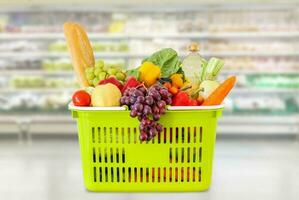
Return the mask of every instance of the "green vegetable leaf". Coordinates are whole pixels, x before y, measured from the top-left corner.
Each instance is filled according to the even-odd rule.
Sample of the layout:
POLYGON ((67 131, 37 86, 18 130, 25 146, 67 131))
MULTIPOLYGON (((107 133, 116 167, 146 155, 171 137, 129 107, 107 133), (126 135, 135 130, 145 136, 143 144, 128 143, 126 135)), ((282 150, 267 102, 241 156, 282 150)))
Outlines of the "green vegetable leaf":
POLYGON ((140 76, 139 67, 134 69, 128 70, 126 72, 127 76, 134 76, 138 81, 140 78, 140 76))
POLYGON ((149 57, 144 59, 142 62, 142 63, 148 61, 153 63, 161 68, 161 76, 162 78, 166 78, 170 76, 175 73, 176 73, 180 70, 182 70, 181 67, 182 62, 181 61, 176 51, 170 48, 165 48, 161 50, 156 52, 149 57))
POLYGON ((204 67, 203 68, 201 75, 201 80, 215 80, 220 71, 224 64, 224 61, 220 59, 213 57, 208 61, 208 62, 206 66, 204 67))

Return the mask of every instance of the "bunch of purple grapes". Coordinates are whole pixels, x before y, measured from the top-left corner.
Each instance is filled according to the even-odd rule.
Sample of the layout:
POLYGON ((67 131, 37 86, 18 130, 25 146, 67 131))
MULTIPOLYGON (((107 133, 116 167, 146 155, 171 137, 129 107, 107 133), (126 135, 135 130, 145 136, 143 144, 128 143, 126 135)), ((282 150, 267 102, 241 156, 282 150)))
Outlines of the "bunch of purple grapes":
POLYGON ((121 105, 127 105, 130 109, 130 116, 134 118, 137 117, 140 122, 139 131, 140 129, 140 141, 149 141, 163 130, 162 125, 157 122, 160 118, 162 114, 165 114, 166 109, 166 105, 170 105, 172 102, 171 95, 166 88, 159 84, 156 84, 147 89, 143 84, 135 88, 128 88, 124 93, 120 100, 121 105))

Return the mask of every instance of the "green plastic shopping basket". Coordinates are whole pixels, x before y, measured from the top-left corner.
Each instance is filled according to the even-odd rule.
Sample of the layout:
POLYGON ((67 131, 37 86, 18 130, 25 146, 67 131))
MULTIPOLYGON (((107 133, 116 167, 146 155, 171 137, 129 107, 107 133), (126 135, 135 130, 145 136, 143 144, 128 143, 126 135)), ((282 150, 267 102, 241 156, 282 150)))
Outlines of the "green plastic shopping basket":
POLYGON ((82 107, 78 107, 70 105, 69 107, 72 112, 72 116, 77 119, 78 131, 83 171, 84 183, 86 188, 91 191, 144 191, 148 192, 159 191, 200 191, 207 190, 211 183, 213 156, 217 124, 217 120, 221 115, 224 106, 192 107, 169 107, 165 115, 161 117, 160 122, 164 127, 163 132, 155 137, 152 141, 141 143, 139 139, 139 124, 138 120, 130 117, 129 112, 125 107, 108 107, 102 108, 82 107))

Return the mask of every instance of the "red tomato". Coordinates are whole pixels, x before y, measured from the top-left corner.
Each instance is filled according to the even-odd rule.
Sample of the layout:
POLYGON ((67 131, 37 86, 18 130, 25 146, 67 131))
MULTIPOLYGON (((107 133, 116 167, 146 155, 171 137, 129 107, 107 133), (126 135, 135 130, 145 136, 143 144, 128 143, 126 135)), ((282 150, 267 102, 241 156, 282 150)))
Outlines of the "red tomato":
POLYGON ((90 106, 91 101, 91 97, 90 96, 88 92, 87 94, 87 92, 83 90, 80 90, 75 92, 72 98, 73 104, 76 106, 90 106))

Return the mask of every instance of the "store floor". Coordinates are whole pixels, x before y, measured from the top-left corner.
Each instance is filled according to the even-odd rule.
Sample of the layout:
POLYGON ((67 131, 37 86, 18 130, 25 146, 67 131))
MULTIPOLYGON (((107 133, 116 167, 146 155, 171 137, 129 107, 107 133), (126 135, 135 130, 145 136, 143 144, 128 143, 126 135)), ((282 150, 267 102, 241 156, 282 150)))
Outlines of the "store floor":
POLYGON ((228 199, 247 200, 258 199, 265 200, 269 199, 274 200, 279 200, 283 199, 294 200, 299 198, 299 143, 294 140, 280 140, 270 139, 257 140, 248 139, 236 140, 222 139, 217 141, 215 157, 213 181, 211 189, 205 192, 199 193, 92 193, 85 190, 82 184, 81 167, 78 145, 76 139, 44 140, 35 140, 30 144, 22 144, 15 141, 7 140, 0 140, 0 199, 6 200, 17 199, 39 200, 43 199, 54 200, 78 200, 101 199, 105 200, 114 199, 135 200, 164 199, 178 200, 180 199, 195 200, 219 199, 224 200, 228 199))

